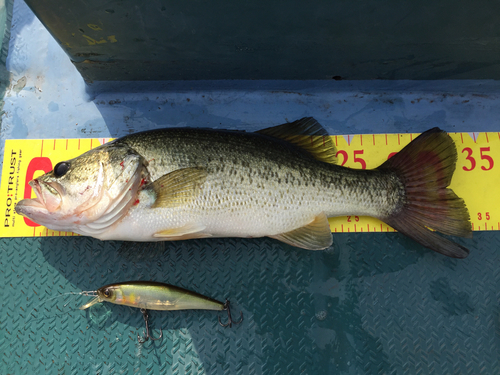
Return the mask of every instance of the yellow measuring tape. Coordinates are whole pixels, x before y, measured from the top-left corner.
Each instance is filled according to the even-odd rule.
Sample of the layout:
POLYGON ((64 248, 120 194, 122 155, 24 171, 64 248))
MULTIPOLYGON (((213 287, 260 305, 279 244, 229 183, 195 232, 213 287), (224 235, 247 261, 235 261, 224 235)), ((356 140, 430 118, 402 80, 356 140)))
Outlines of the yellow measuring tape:
MULTIPOLYGON (((15 213, 14 208, 18 200, 35 197, 28 181, 51 170, 57 162, 73 158, 108 141, 108 139, 48 139, 44 140, 7 140, 5 144, 4 159, 0 191, 0 208, 2 224, 0 228, 0 237, 67 236, 77 235, 72 233, 49 230, 15 213)), ((457 145, 458 155, 457 167, 451 185, 456 194, 464 199, 471 215, 473 231, 500 230, 500 195, 497 190, 500 185, 500 175, 498 171, 500 160, 500 133, 449 133, 457 145)), ((375 168, 385 161, 388 157, 397 152, 418 135, 416 134, 366 134, 362 135, 331 136, 337 148, 338 164, 352 168, 375 168)), ((332 232, 393 232, 392 228, 376 219, 359 216, 343 216, 329 219, 332 232)))

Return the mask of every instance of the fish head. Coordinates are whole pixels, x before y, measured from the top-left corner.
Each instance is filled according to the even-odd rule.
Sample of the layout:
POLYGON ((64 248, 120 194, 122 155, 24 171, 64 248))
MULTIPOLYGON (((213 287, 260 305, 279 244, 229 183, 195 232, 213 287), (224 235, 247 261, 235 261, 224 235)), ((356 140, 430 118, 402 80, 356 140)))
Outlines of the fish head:
POLYGON ((57 163, 52 171, 32 180, 29 184, 36 194, 36 198, 21 200, 16 206, 16 212, 50 229, 73 231, 83 225, 96 222, 105 215, 109 218, 108 222, 123 216, 123 211, 132 204, 145 174, 145 164, 143 158, 133 150, 124 145, 109 143, 91 150, 73 159, 57 163))

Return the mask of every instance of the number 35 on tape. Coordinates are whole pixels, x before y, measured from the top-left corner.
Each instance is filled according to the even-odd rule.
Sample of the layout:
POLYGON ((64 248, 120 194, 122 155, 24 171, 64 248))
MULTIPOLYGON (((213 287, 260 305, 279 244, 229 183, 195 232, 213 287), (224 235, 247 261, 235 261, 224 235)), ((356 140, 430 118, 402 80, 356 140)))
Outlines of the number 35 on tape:
MULTIPOLYGON (((35 197, 28 182, 32 179, 51 170, 57 162, 73 158, 108 141, 109 139, 53 139, 49 140, 6 140, 0 191, 0 211, 2 215, 2 224, 0 231, 0 237, 65 236, 71 236, 76 234, 50 230, 16 214, 14 210, 15 204, 21 199, 35 197)), ((498 171, 500 160, 500 133, 449 133, 456 144, 458 155, 457 167, 450 187, 465 201, 470 213, 473 230, 500 230, 500 195, 496 191, 500 183, 500 175, 498 171)), ((351 168, 364 169, 375 168, 396 153, 418 135, 416 134, 365 134, 361 135, 331 136, 337 148, 338 164, 351 168)), ((343 216, 329 219, 332 232, 391 232, 395 230, 374 218, 355 216, 343 216)))

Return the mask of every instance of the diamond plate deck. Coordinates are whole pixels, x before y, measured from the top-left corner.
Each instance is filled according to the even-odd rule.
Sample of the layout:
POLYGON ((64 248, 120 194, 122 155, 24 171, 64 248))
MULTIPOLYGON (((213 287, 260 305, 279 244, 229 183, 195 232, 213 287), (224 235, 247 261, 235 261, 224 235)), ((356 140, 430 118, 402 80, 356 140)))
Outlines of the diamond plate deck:
POLYGON ((499 320, 500 282, 498 236, 493 233, 475 233, 470 257, 460 262, 413 246, 407 238, 394 234, 335 235, 333 249, 317 252, 295 249, 271 240, 203 240, 174 243, 142 244, 100 241, 88 238, 1 239, 0 282, 3 286, 0 331, 1 372, 7 374, 30 373, 107 374, 130 373, 155 374, 203 374, 208 373, 245 374, 334 374, 491 374, 500 372, 499 320), (143 330, 142 316, 137 309, 107 304, 84 312, 75 308, 87 298, 68 295, 50 299, 54 296, 73 291, 92 290, 105 284, 128 279, 159 280, 195 290, 218 299, 231 298, 235 311, 242 310, 245 318, 243 324, 224 329, 217 324, 217 313, 206 311, 172 312, 151 312, 152 327, 165 329, 162 342, 138 344, 135 336, 143 330))

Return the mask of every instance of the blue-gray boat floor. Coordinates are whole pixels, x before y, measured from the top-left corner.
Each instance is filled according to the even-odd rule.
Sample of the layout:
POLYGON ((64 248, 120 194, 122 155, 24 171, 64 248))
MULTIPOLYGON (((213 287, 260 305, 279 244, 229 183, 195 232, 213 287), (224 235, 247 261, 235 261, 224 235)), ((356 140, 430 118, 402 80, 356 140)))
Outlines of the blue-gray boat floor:
MULTIPOLYGON (((293 248, 270 239, 213 239, 166 243, 137 243, 105 242, 83 237, 0 239, 0 374, 199 374, 210 373, 245 374, 500 374, 500 233, 479 232, 471 239, 457 240, 472 250, 467 260, 450 259, 419 246, 400 234, 335 234, 333 246, 325 251, 309 251, 293 248), (161 281, 187 288, 220 300, 231 298, 234 314, 243 311, 244 322, 231 328, 220 328, 217 319, 225 314, 207 311, 150 312, 155 335, 163 327, 163 341, 140 344, 136 340, 145 325, 139 310, 105 303, 83 312, 76 308, 90 298, 60 294, 92 290, 112 282, 138 279, 161 281)), ((500 85, 493 81, 399 81, 349 82, 323 81, 279 82, 275 81, 96 83, 86 86, 65 54, 22 1, 15 1, 7 66, 12 82, 6 91, 1 128, 2 157, 5 138, 44 138, 115 137, 142 130, 171 126, 188 126, 255 130, 312 115, 332 134, 399 132, 420 132, 436 125, 448 131, 500 131, 500 85)))

